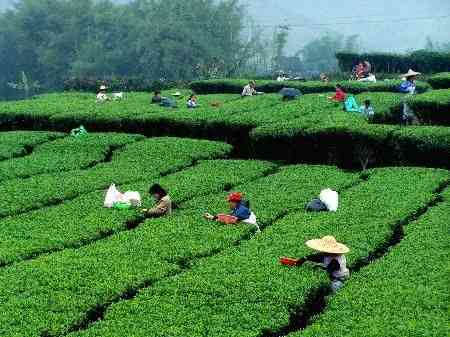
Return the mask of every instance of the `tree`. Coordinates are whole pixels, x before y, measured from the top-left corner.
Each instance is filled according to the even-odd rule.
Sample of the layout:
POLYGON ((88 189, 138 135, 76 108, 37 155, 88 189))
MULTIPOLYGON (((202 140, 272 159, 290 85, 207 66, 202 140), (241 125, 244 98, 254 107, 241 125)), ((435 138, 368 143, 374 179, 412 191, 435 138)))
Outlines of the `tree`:
POLYGON ((274 33, 273 44, 274 52, 273 65, 273 69, 280 70, 281 70, 281 67, 282 59, 284 55, 284 50, 287 44, 289 33, 289 26, 278 26, 274 33))

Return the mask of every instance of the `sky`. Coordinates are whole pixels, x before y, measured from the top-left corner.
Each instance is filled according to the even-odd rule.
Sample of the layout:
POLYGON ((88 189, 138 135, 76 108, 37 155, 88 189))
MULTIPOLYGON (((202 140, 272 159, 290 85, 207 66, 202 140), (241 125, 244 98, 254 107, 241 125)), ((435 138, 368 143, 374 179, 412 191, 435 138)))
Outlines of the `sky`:
MULTIPOLYGON (((308 42, 328 32, 337 32, 346 35, 360 34, 362 47, 367 51, 400 52, 424 48, 427 35, 436 41, 445 42, 450 42, 450 0, 410 0, 406 1, 394 0, 342 0, 338 1, 326 0, 240 0, 246 7, 249 15, 263 33, 268 37, 272 36, 277 25, 286 24, 290 25, 290 33, 287 54, 293 54, 300 49, 308 42)), ((0 9, 9 6, 14 0, 0 0, 0 9)), ((116 2, 125 3, 131 0, 115 0, 116 2)))

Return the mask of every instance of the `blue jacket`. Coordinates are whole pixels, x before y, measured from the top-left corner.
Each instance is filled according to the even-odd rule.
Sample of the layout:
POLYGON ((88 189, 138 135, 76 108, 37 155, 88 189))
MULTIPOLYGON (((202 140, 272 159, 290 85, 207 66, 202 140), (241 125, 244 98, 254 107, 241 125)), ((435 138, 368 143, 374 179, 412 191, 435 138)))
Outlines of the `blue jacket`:
POLYGON ((399 88, 399 92, 404 93, 414 93, 416 86, 417 85, 413 82, 407 80, 403 82, 402 82, 399 88))
POLYGON ((232 215, 238 218, 240 221, 249 219, 251 215, 251 211, 241 203, 239 203, 237 207, 234 209, 233 210, 231 214, 232 215))

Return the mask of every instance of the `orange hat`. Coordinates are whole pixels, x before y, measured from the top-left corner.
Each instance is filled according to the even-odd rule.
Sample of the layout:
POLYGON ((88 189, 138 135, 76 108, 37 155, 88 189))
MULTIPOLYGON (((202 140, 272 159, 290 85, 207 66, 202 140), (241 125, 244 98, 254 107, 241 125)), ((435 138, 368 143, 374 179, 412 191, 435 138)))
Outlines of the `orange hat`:
POLYGON ((230 202, 241 202, 242 200, 243 194, 239 192, 235 192, 228 195, 227 200, 230 202))

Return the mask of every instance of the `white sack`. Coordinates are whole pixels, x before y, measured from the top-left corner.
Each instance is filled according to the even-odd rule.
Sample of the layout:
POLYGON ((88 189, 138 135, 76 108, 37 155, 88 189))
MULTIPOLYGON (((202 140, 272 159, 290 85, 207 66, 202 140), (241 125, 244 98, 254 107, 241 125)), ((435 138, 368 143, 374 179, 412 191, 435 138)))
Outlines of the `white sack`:
POLYGON ((252 212, 249 218, 245 220, 241 221, 243 222, 252 225, 256 226, 258 234, 260 232, 261 232, 259 225, 257 224, 257 220, 256 215, 252 212))
POLYGON ((124 201, 123 200, 123 194, 117 190, 116 185, 114 184, 112 184, 109 188, 106 194, 104 203, 104 207, 108 208, 112 208, 113 207, 115 203, 124 201))
POLYGON ((339 197, 337 192, 330 189, 324 189, 326 190, 322 190, 319 197, 321 201, 325 204, 329 211, 334 212, 336 212, 338 208, 339 201, 339 197))

